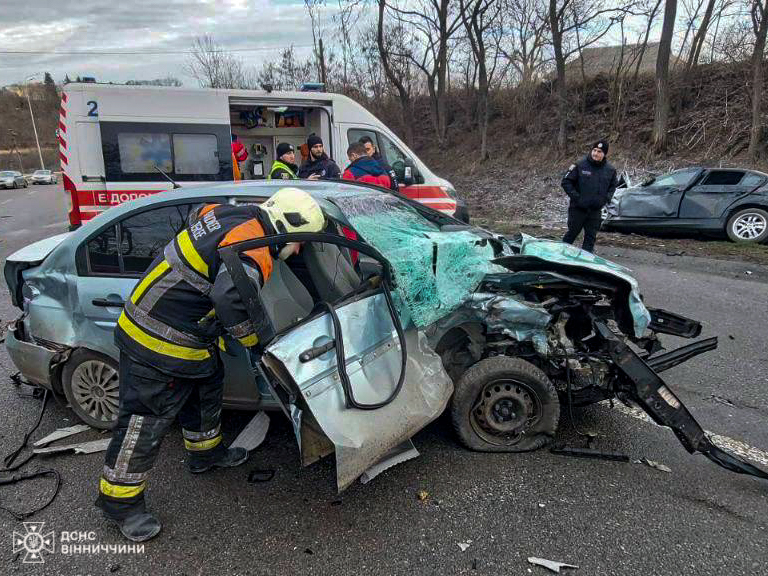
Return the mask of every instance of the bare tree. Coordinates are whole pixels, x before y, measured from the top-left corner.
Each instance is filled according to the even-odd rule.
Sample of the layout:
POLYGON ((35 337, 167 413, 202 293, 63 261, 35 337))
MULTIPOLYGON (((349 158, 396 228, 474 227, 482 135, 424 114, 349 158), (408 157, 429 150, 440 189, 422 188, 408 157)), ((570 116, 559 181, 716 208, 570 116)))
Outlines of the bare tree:
POLYGON ((501 7, 499 0, 460 0, 462 18, 477 68, 478 94, 477 114, 481 140, 480 160, 484 162, 488 158, 487 138, 489 115, 489 95, 490 83, 497 68, 499 52, 498 47, 502 29, 497 25, 501 7), (488 65, 489 57, 491 65, 490 70, 488 65))
POLYGON ((662 0, 651 0, 651 2, 656 2, 649 5, 645 5, 643 10, 638 13, 632 13, 635 15, 644 16, 646 20, 643 37, 635 65, 635 70, 633 76, 633 83, 636 83, 648 43, 650 33, 655 19, 658 13, 662 0))
MULTIPOLYGON (((436 135, 439 147, 447 144, 447 118, 446 97, 448 77, 449 44, 457 31, 462 25, 462 19, 457 7, 456 0, 419 0, 415 5, 407 4, 408 8, 400 7, 394 5, 390 6, 404 30, 413 30, 418 38, 418 43, 422 49, 418 54, 414 48, 404 53, 409 56, 414 65, 422 71, 430 98, 436 135)), ((380 2, 380 15, 382 14, 380 2)))
POLYGON ((511 65, 516 73, 518 82, 521 86, 526 87, 530 85, 544 64, 544 47, 546 43, 546 34, 548 23, 546 6, 543 0, 498 0, 502 3, 501 12, 502 29, 506 32, 502 37, 502 42, 499 48, 501 52, 511 65))
POLYGON ((761 107, 762 103, 764 71, 764 55, 766 43, 766 34, 768 30, 768 0, 751 0, 751 13, 752 25, 755 38, 751 64, 752 68, 752 114, 749 147, 748 152, 750 157, 755 161, 759 160, 762 137, 761 107))
POLYGON ((656 65, 656 93, 653 138, 654 151, 660 153, 666 149, 668 136, 669 96, 669 64, 671 52, 671 46, 676 16, 677 0, 666 0, 664 16, 656 65))
POLYGON ((254 87, 254 81, 251 72, 246 70, 242 62, 231 53, 222 48, 212 36, 206 35, 201 37, 197 37, 193 43, 191 56, 185 67, 188 74, 196 79, 202 87, 217 88, 230 88, 245 89, 254 87))
POLYGON ((715 8, 716 0, 708 0, 706 8, 701 22, 693 38, 686 65, 686 70, 689 71, 698 64, 704 43, 712 17, 715 8))
POLYGON ((571 55, 596 42, 608 33, 613 23, 612 19, 605 21, 605 15, 617 11, 616 7, 604 8, 600 0, 549 0, 549 26, 557 73, 558 107, 559 126, 557 140, 558 149, 564 152, 566 145, 567 108, 566 61, 571 55), (574 42, 577 31, 579 35, 578 41, 574 42))
POLYGON ((319 81, 326 85, 327 82, 327 74, 326 59, 323 41, 323 29, 320 17, 320 12, 325 4, 325 0, 303 0, 310 18, 313 42, 313 52, 316 62, 316 67, 319 81))
POLYGON ((382 66, 388 79, 395 87, 398 94, 403 116, 406 141, 409 145, 413 144, 413 120, 410 79, 410 63, 413 56, 400 44, 397 50, 392 47, 397 44, 398 39, 402 42, 402 34, 405 30, 399 25, 389 29, 390 35, 385 27, 386 0, 378 0, 377 40, 377 44, 382 66), (396 38, 391 34, 394 30, 396 38))

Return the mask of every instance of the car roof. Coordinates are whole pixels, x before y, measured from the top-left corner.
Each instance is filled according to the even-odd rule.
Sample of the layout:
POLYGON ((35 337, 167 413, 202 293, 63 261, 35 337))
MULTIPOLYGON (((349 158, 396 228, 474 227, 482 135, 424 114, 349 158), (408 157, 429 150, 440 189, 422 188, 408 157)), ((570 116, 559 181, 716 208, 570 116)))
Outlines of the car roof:
POLYGON ((329 215, 343 221, 344 217, 340 210, 329 200, 343 195, 361 197, 369 196, 372 198, 383 195, 392 195, 392 193, 370 185, 347 181, 312 181, 256 180, 254 181, 237 181, 219 182, 203 185, 186 186, 173 190, 165 191, 119 204, 93 218, 75 231, 72 236, 75 242, 90 236, 103 227, 124 216, 145 207, 161 204, 176 204, 186 202, 204 202, 208 199, 219 196, 267 198, 282 187, 297 187, 305 191, 315 198, 329 215))

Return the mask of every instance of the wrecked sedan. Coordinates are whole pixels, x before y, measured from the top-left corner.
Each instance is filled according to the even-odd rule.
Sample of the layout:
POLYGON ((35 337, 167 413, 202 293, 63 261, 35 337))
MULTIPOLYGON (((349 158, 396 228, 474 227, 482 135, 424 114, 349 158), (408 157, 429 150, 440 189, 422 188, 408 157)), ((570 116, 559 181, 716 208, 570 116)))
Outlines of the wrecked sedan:
POLYGON ((639 233, 693 233, 728 237, 731 241, 745 243, 760 243, 768 240, 768 174, 750 170, 693 167, 675 171, 661 176, 648 178, 641 185, 617 190, 612 199, 605 209, 603 229, 639 233))
MULTIPOLYGON (((300 254, 277 264, 271 279, 260 289, 247 281, 238 253, 288 241, 284 234, 226 246, 219 252, 263 337, 263 349, 254 356, 232 341, 222 356, 226 367, 225 405, 232 408, 281 410, 293 424, 303 465, 335 452, 338 489, 411 453, 410 437, 447 409, 460 442, 473 450, 520 452, 547 446, 556 434, 561 409, 616 398, 639 405, 658 423, 671 428, 689 452, 699 452, 731 470, 767 477, 760 469, 714 446, 659 373, 717 345, 715 337, 664 353, 659 334, 696 338, 702 329, 698 322, 644 304, 629 270, 566 244, 522 236, 511 240, 461 222, 401 196, 361 184, 333 182, 302 182, 301 186, 319 201, 329 221, 323 233, 291 235, 290 240, 305 242, 300 254)), ((25 379, 65 395, 76 414, 92 425, 108 427, 116 414, 118 399, 117 352, 111 336, 116 320, 138 277, 182 226, 191 208, 208 202, 258 203, 276 191, 280 183, 255 182, 173 191, 111 208, 78 230, 28 246, 8 258, 4 272, 14 302, 24 313, 9 329, 5 346, 25 379)))

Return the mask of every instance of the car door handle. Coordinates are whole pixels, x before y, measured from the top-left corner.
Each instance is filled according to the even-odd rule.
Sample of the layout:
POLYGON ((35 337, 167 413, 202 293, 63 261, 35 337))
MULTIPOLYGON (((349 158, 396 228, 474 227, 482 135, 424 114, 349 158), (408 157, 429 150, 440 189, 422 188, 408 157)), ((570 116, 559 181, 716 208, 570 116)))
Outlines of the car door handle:
POLYGON ((110 300, 103 298, 97 298, 92 300, 92 305, 100 307, 124 307, 125 302, 121 300, 110 300))

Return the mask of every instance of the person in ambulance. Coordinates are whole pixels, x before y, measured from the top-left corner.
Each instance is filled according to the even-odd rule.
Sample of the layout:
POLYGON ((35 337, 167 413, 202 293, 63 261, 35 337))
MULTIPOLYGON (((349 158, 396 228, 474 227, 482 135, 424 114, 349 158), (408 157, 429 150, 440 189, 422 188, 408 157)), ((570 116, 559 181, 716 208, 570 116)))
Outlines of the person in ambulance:
MULTIPOLYGON (((100 478, 97 503, 106 518, 117 523, 124 537, 140 543, 160 533, 162 523, 145 509, 145 485, 164 437, 175 418, 179 416, 190 472, 195 473, 243 464, 249 456, 244 448, 227 449, 222 443, 220 423, 224 371, 218 349, 225 348, 223 336, 232 337, 248 348, 258 346, 260 337, 243 300, 217 250, 236 242, 277 234, 322 231, 326 218, 317 202, 303 190, 283 187, 261 205, 208 204, 197 210, 180 233, 165 248, 133 290, 118 321, 114 337, 120 350, 119 376, 120 380, 119 413, 100 478)), ((262 285, 270 278, 274 258, 286 259, 300 250, 300 244, 290 242, 275 249, 264 247, 243 252, 241 259, 249 279, 262 285)))

